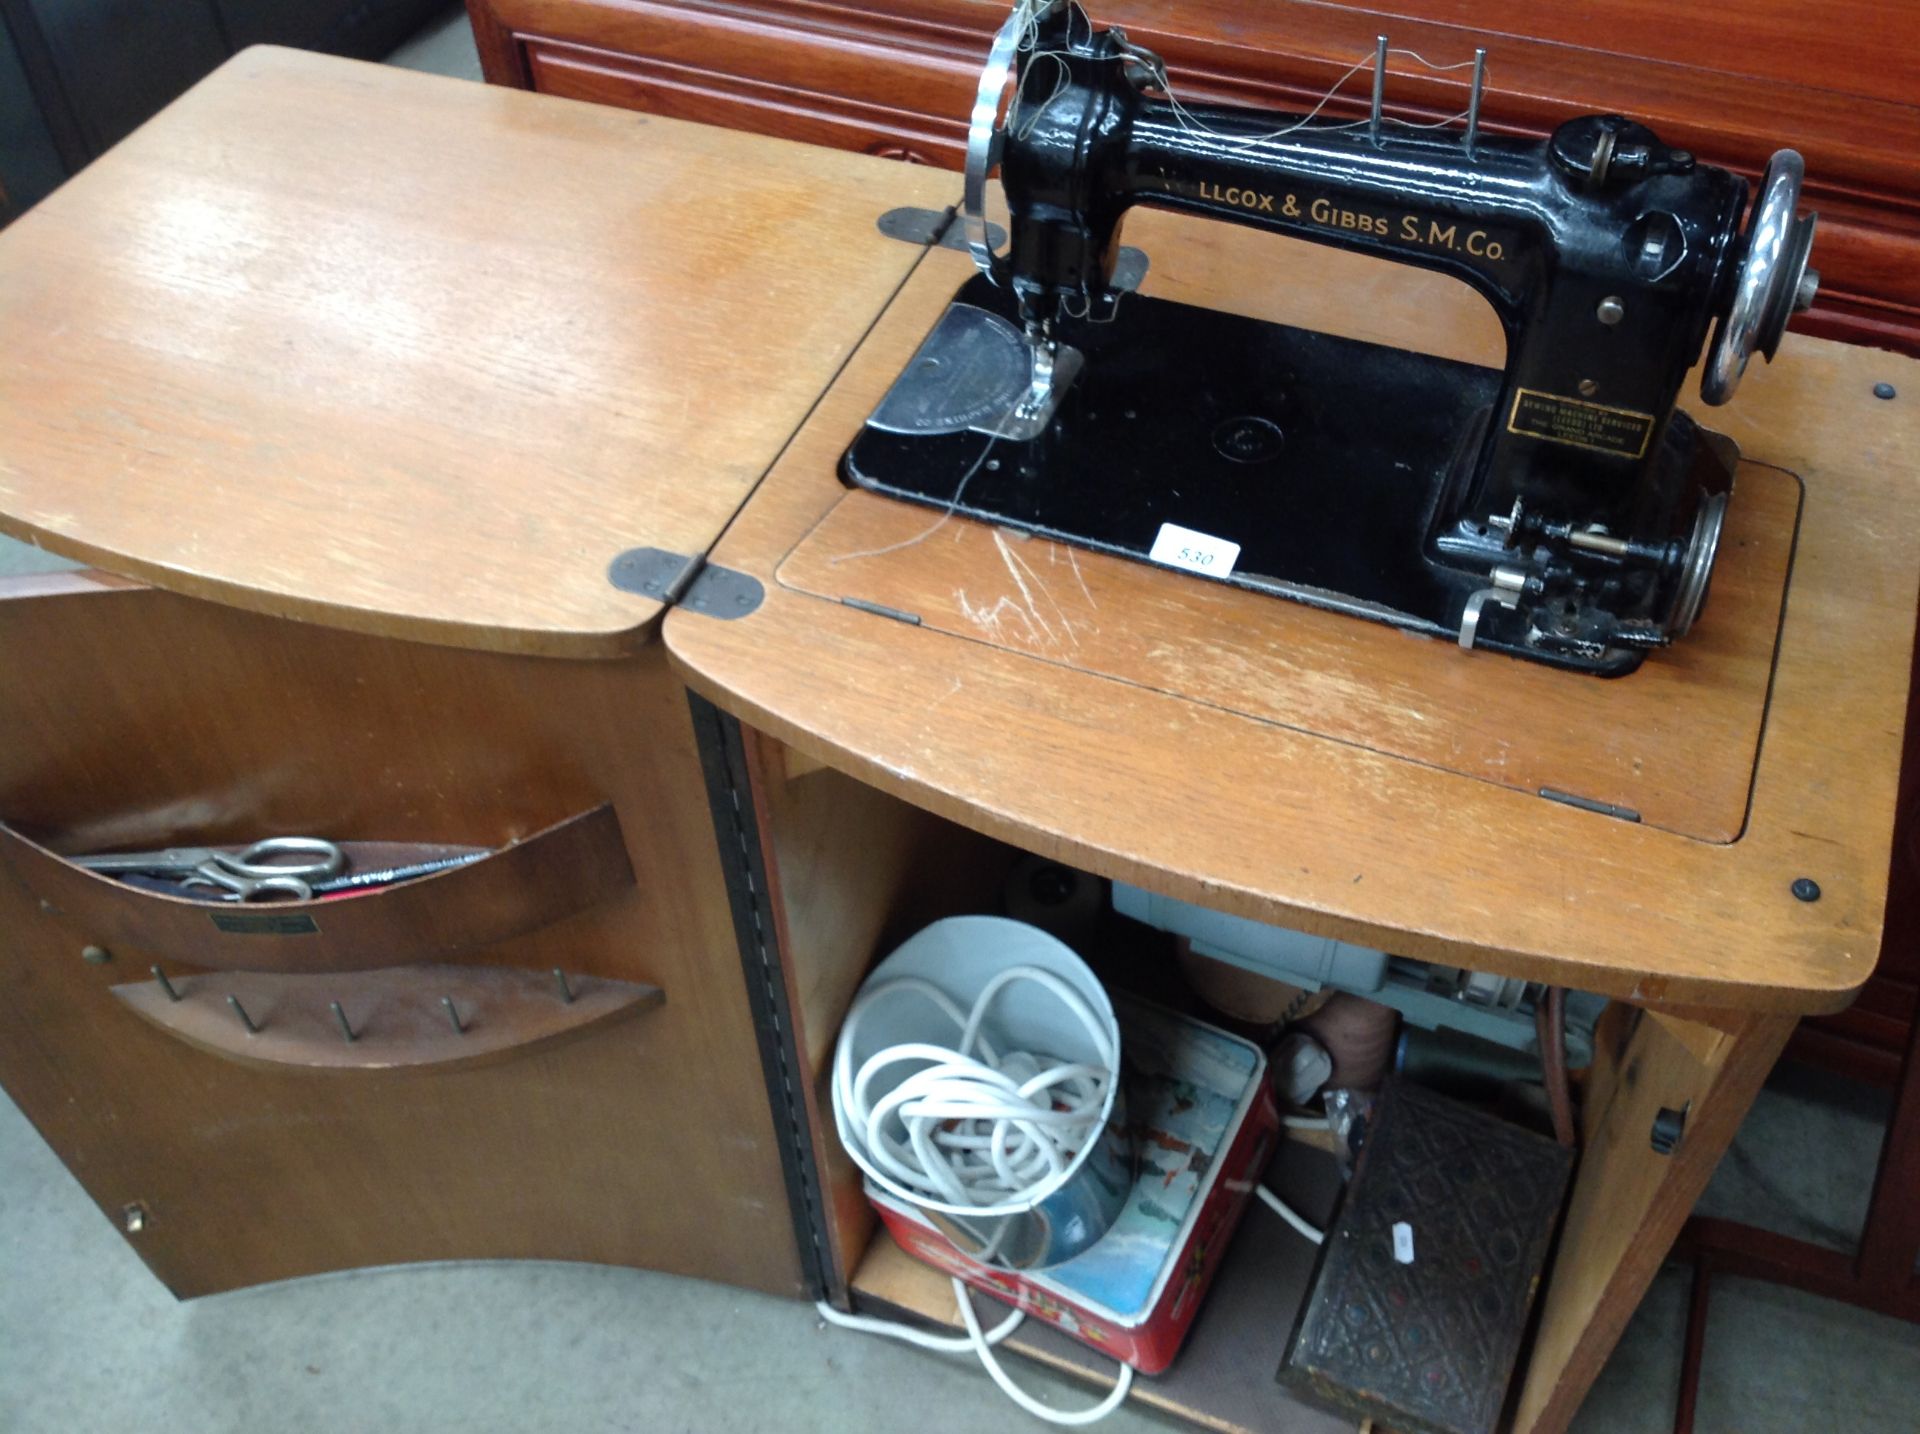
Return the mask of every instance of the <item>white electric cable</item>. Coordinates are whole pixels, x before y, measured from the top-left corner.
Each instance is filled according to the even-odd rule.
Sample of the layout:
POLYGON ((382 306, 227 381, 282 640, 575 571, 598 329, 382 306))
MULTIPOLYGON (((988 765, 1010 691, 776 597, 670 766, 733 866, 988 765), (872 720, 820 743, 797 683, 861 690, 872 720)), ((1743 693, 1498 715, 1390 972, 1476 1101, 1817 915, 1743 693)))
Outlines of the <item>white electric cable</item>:
POLYGON ((1285 1201, 1263 1186, 1255 1186, 1255 1192, 1261 1200, 1284 1219, 1288 1224, 1305 1238, 1316 1244, 1324 1244, 1325 1234, 1293 1210, 1285 1201))
MULTIPOLYGON (((972 1335, 948 1336, 935 1335, 906 1325, 867 1316, 846 1313, 823 1301, 818 1301, 815 1309, 822 1319, 836 1326, 884 1336, 930 1350, 945 1353, 964 1353, 978 1348, 972 1335)), ((1015 1332, 1024 1321, 1026 1312, 1016 1308, 999 1324, 981 1337, 988 1346, 996 1345, 1015 1332)))
MULTIPOLYGON (((1024 1311, 1016 1309, 990 1331, 982 1331, 966 1285, 956 1277, 951 1280, 957 1305, 967 1333, 962 1337, 939 1336, 887 1321, 844 1313, 821 1301, 815 1306, 820 1316, 836 1326, 878 1334, 941 1353, 974 1352, 994 1382, 1023 1410, 1049 1423, 1066 1426, 1087 1426, 1107 1416, 1128 1398, 1135 1372, 1132 1366, 1121 1362, 1114 1389, 1099 1403, 1081 1411, 1062 1412, 1041 1404, 1014 1383, 991 1349, 1012 1334, 1025 1319, 1024 1311)), ((1307 1221, 1270 1190, 1256 1184, 1254 1192, 1298 1233, 1316 1244, 1324 1243, 1324 1233, 1307 1221)))
MULTIPOLYGON (((926 1349, 945 1353, 974 1352, 994 1382, 1023 1410, 1047 1422, 1064 1426, 1087 1426, 1103 1418, 1124 1402, 1130 1391, 1135 1372, 1132 1366, 1121 1362, 1114 1389, 1101 1402, 1084 1410, 1063 1412, 1041 1404, 1014 1383, 991 1349, 1008 1337, 1024 1322, 1025 1312, 1017 1308, 990 1331, 982 1331, 965 1283, 954 1277, 951 1282, 966 1334, 958 1337, 933 1335, 907 1326, 873 1318, 847 1314, 821 1301, 815 1305, 820 1316, 834 1325, 892 1338, 926 1349)), ((1323 1244, 1325 1235, 1265 1187, 1255 1185, 1257 1195, 1299 1233, 1316 1244, 1323 1244)))
POLYGON ((1067 981, 1037 966, 1015 966, 997 973, 964 1013, 947 994, 927 980, 907 976, 863 991, 846 1018, 837 1047, 832 1092, 838 1124, 851 1149, 875 1183, 914 1203, 936 1202, 980 1217, 1025 1213, 1067 1181, 1080 1154, 1098 1139, 1118 1074, 1119 1052, 1111 1027, 1067 981), (1000 1050, 987 1033, 991 1011, 1004 992, 1021 982, 1036 985, 1051 994, 1087 1032, 1093 1060, 1062 1060, 1038 1053, 1000 1050), (954 1046, 911 1040, 876 1051, 854 1067, 859 1025, 878 1003, 905 999, 926 1000, 957 1029, 954 1046), (877 1082, 902 1064, 917 1067, 876 1098, 871 1094, 877 1082))
POLYGON ((1039 1403, 1013 1383, 992 1352, 992 1348, 1008 1337, 1024 1322, 1025 1312, 1016 1308, 993 1329, 983 1332, 964 1283, 955 1277, 952 1281, 957 1306, 966 1332, 959 1336, 938 1336, 904 1325, 843 1312, 822 1301, 815 1304, 820 1317, 836 1326, 881 1335, 936 1352, 951 1353, 974 1352, 998 1386, 1023 1409, 1047 1422, 1070 1426, 1088 1425, 1108 1415, 1123 1402, 1130 1390, 1134 1374, 1132 1366, 1121 1363, 1114 1390, 1101 1403, 1081 1411, 1058 1411, 1039 1403))
POLYGON ((965 1284, 959 1278, 952 1278, 952 1284, 961 1315, 979 1358, 994 1382, 1023 1410, 1049 1423, 1066 1426, 1085 1426, 1104 1418, 1123 1403, 1130 1391, 1135 1371, 1131 1365, 1121 1362, 1114 1389, 1100 1403, 1080 1411, 1059 1411, 1042 1404, 1016 1385, 998 1362, 984 1337, 965 1284))
MULTIPOLYGON (((941 1202, 980 1216, 1013 1215, 1029 1210, 1069 1179, 1079 1155, 1099 1138, 1119 1070, 1119 1051, 1113 1030, 1069 984, 1038 966, 1014 966, 995 974, 966 1012, 932 982, 912 977, 887 981, 862 993, 846 1017, 836 1051, 832 1096, 840 1131, 875 1182, 916 1203, 941 1202), (1088 1035, 1093 1060, 1064 1060, 1038 1053, 1000 1049, 988 1033, 990 1013, 1003 992, 1021 983, 1036 985, 1058 1000, 1088 1035), (903 1042, 874 1052, 854 1067, 859 1023, 879 1003, 904 999, 926 1000, 954 1026, 957 1039, 951 1048, 926 1041, 903 1042), (875 1099, 871 1091, 882 1076, 905 1064, 916 1067, 875 1099)), ((974 1351, 995 1383, 1024 1410, 1047 1422, 1077 1427, 1103 1418, 1127 1398, 1135 1371, 1123 1362, 1113 1392, 1088 1410, 1063 1412, 1045 1406, 1016 1386, 991 1352, 1024 1318, 1020 1310, 984 1334, 963 1283, 955 1278, 953 1286, 965 1336, 943 1337, 817 1305, 821 1317, 838 1326, 876 1333, 940 1352, 974 1351)))
MULTIPOLYGON (((1098 1137, 1120 1058, 1112 1031, 1072 987, 1041 967, 1008 967, 987 984, 966 1013, 932 982, 908 976, 863 991, 846 1017, 837 1047, 831 1091, 839 1129, 874 1182, 915 1203, 942 1202, 985 1216, 1025 1212, 1065 1182, 1079 1153, 1098 1137), (1030 1052, 1000 1051, 986 1033, 988 1014, 1001 993, 1021 981, 1041 986, 1064 1005, 1090 1036, 1096 1062, 1062 1061, 1030 1052), (879 1001, 925 999, 959 1032, 955 1047, 907 1041, 879 1050, 854 1067, 859 1022, 879 1001), (876 1100, 869 1093, 881 1073, 905 1063, 918 1066, 876 1100)), ((974 1352, 996 1384, 1022 1409, 1049 1423, 1081 1427, 1103 1418, 1127 1399, 1134 1369, 1122 1362, 1114 1389, 1099 1403, 1081 1411, 1053 1411, 1016 1386, 992 1352, 1025 1318, 1018 1308, 990 1332, 983 1332, 963 1281, 951 1281, 966 1336, 948 1338, 817 1304, 820 1316, 834 1325, 882 1335, 937 1352, 974 1352)), ((1260 1196, 1305 1237, 1320 1243, 1322 1234, 1266 1190, 1256 1187, 1260 1196)))

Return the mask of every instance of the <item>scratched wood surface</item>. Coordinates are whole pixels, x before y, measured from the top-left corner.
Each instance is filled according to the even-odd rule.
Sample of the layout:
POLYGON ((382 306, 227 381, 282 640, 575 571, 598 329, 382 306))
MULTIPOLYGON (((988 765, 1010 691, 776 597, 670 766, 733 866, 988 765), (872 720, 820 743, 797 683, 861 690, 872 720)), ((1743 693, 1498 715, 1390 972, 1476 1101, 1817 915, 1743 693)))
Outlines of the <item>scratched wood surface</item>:
MULTIPOLYGON (((1871 971, 1877 955, 1920 563, 1920 524, 1911 475, 1920 456, 1920 364, 1869 350, 1792 337, 1772 367, 1755 367, 1734 404, 1711 415, 1751 459, 1800 474, 1806 493, 1745 829, 1737 841, 1716 844, 1562 805, 1495 783, 1229 710, 1175 684, 1162 690, 924 625, 913 626, 778 584, 775 570, 844 497, 836 460, 932 318, 922 311, 862 348, 726 535, 714 558, 769 582, 768 601, 748 619, 725 623, 677 610, 664 625, 672 657, 693 686, 785 743, 997 838, 1214 908, 1426 957, 1640 999, 1801 1013, 1842 1007, 1871 971), (1804 875, 1821 884, 1819 901, 1796 901, 1790 885, 1804 875), (1872 396, 1883 379, 1901 390, 1899 402, 1872 396)), ((1360 337, 1394 337, 1460 358, 1485 357, 1499 339, 1483 303, 1445 280, 1178 216, 1136 212, 1127 235, 1153 257, 1147 290, 1360 337)), ((1550 709, 1506 701, 1509 659, 1447 652, 1479 729, 1574 720, 1595 683, 1569 674, 1570 693, 1550 709)), ((1596 739, 1657 748, 1666 771, 1712 765, 1723 732, 1665 725, 1596 739)), ((1351 713, 1390 706, 1437 649, 1402 639, 1349 697, 1351 713)), ((1200 642, 1206 633, 1153 627, 1135 592, 1103 609, 1109 642, 1200 642)), ((931 251, 915 294, 955 289, 968 270, 963 255, 931 251)), ((973 547, 977 592, 1005 581, 1005 565, 990 539, 973 547)), ((1297 616, 1278 600, 1248 621, 1287 624, 1297 616)), ((1347 641, 1377 642, 1372 625, 1352 621, 1347 641)))
MULTIPOLYGON (((1171 571, 956 517, 925 538, 937 513, 862 491, 849 492, 777 570, 782 584, 829 599, 853 598, 914 614, 934 629, 1090 672, 1530 793, 1547 789, 1637 812, 1643 821, 1704 840, 1732 842, 1744 826, 1800 496, 1799 481, 1783 471, 1746 465, 1739 476, 1707 610, 1685 643, 1624 680, 1580 681, 1536 664, 1464 660, 1455 646, 1171 571)), ((921 283, 914 283, 888 315, 907 320, 921 283)))
POLYGON ((163 587, 252 609, 385 635, 536 654, 605 655, 644 642, 659 604, 608 584, 609 560, 632 546, 703 552, 802 418, 916 256, 874 228, 890 204, 945 203, 952 179, 843 153, 320 56, 256 48, 243 53, 0 236, 0 530, 163 587))

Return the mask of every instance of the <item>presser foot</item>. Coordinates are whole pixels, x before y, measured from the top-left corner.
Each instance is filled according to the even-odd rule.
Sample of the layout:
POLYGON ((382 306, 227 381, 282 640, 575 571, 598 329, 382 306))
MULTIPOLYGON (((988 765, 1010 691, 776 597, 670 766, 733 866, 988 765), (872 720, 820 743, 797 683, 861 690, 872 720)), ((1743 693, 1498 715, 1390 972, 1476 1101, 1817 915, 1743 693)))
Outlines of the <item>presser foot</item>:
POLYGON ((890 433, 929 436, 974 432, 1015 442, 1027 442, 1045 434, 1084 363, 1080 349, 1025 330, 1008 319, 969 304, 951 305, 869 419, 869 427, 890 433))

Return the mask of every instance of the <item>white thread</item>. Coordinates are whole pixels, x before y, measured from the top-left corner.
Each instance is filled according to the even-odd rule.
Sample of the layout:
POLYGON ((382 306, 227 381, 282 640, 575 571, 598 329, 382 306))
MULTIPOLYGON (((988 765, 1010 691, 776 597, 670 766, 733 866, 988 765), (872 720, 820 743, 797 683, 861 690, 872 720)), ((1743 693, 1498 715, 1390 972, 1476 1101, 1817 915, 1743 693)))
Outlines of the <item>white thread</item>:
POLYGON ((956 513, 968 485, 984 464, 998 441, 998 435, 989 435, 985 446, 964 475, 937 519, 922 531, 908 538, 878 548, 839 554, 829 559, 829 566, 836 566, 843 562, 865 558, 883 556, 915 546, 937 533, 956 513))
MULTIPOLYGON (((1341 75, 1309 111, 1291 124, 1263 134, 1238 136, 1212 130, 1193 117, 1179 98, 1163 68, 1157 71, 1170 108, 1183 128, 1192 133, 1225 140, 1240 145, 1263 143, 1291 134, 1308 126, 1332 100, 1345 82, 1373 62, 1373 56, 1369 56, 1357 62, 1341 75)), ((1368 121, 1354 121, 1318 127, 1315 132, 1353 128, 1368 121)))
MULTIPOLYGON (((1021 66, 1004 126, 1018 138, 1025 140, 1046 110, 1068 85, 1067 51, 1037 49, 1040 13, 1046 7, 1033 0, 1020 0, 1014 9, 1027 13, 1020 49, 1028 54, 1026 65, 1021 66), (1041 59, 1053 60, 1056 70, 1052 91, 1025 117, 1019 115, 1028 66, 1041 59)), ((1190 133, 1224 141, 1236 147, 1263 144, 1308 128, 1351 77, 1379 62, 1376 53, 1368 53, 1343 72, 1305 115, 1275 130, 1251 135, 1237 135, 1209 128, 1190 112, 1173 88, 1163 63, 1150 53, 1131 48, 1127 51, 1147 69, 1165 96, 1178 125, 1190 133)), ((1439 65, 1409 47, 1389 47, 1385 53, 1409 58, 1431 73, 1445 73, 1474 68, 1476 59, 1439 65)), ((1382 114, 1382 122, 1414 130, 1440 129, 1469 118, 1470 109, 1435 121, 1416 122, 1382 114)), ((1331 133, 1370 125, 1370 118, 1312 126, 1312 133, 1331 133)))
MULTIPOLYGON (((1146 66, 1167 99, 1169 107, 1181 127, 1190 133, 1224 141, 1237 147, 1266 143, 1305 129, 1335 97, 1343 85, 1356 74, 1376 63, 1376 55, 1370 54, 1357 61, 1339 76, 1308 112, 1290 124, 1269 132, 1251 135, 1237 135, 1211 129, 1191 114, 1174 90, 1163 65, 1155 63, 1146 66)), ((1387 54, 1409 56, 1429 71, 1442 72, 1471 68, 1476 62, 1471 60, 1445 65, 1434 64, 1414 50, 1402 47, 1389 47, 1387 54)), ((1413 122, 1382 114, 1382 122, 1410 129, 1440 129, 1467 118, 1470 112, 1464 111, 1437 121, 1413 122)), ((1369 118, 1312 127, 1311 132, 1317 134, 1353 129, 1371 124, 1369 118)))
POLYGON ((1021 106, 1021 94, 1025 87, 1025 71, 1016 87, 1007 119, 1007 128, 1012 131, 1017 139, 1023 140, 1027 138, 1046 110, 1065 89, 1070 81, 1070 72, 1065 62, 1063 51, 1034 51, 1029 58, 1029 65, 1042 59, 1051 60, 1055 68, 1055 80, 1053 88, 1045 100, 1033 109, 1031 115, 1022 120, 1017 116, 1021 106))
POLYGON ((1444 65, 1428 60, 1418 52, 1408 48, 1390 47, 1388 53, 1408 56, 1416 60, 1425 68, 1432 71, 1443 72, 1472 68, 1476 62, 1469 60, 1444 65))
POLYGON ((1443 128, 1466 119, 1470 112, 1462 111, 1433 122, 1416 122, 1404 120, 1396 120, 1390 121, 1404 128, 1423 130, 1443 128))

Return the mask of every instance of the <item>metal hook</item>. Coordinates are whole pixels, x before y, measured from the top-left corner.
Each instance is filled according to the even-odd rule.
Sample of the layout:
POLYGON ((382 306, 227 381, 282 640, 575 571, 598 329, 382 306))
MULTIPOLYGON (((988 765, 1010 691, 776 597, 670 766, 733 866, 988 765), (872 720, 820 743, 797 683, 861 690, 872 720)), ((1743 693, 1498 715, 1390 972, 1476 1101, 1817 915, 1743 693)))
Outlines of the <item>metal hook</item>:
POLYGON ((151 965, 150 972, 170 1001, 179 1002, 183 997, 172 985, 162 970, 158 965, 151 965))
POLYGON ((1465 139, 1465 149, 1468 156, 1472 156, 1477 135, 1479 112, 1482 100, 1487 52, 1485 48, 1477 48, 1475 52, 1473 76, 1465 139))
POLYGON ((561 997, 565 1003, 572 1004, 575 999, 575 994, 570 987, 564 972, 559 968, 555 968, 553 972, 561 997))
POLYGON ((351 1044, 359 1038, 351 1026, 341 1004, 337 1001, 332 1001, 330 1007, 338 1022, 346 1042, 351 1044))
POLYGON ((1376 50, 1369 131, 1371 142, 1376 146, 1380 145, 1386 67, 1389 44, 1387 36, 1383 34, 1376 37, 1376 50))
POLYGON ((229 993, 227 1001, 242 1022, 249 1036, 257 1035, 260 1029, 250 1017, 235 995, 229 993))
POLYGON ((459 1035, 466 1035, 466 1027, 462 1022, 451 997, 443 996, 442 1002, 454 1030, 459 1035))

